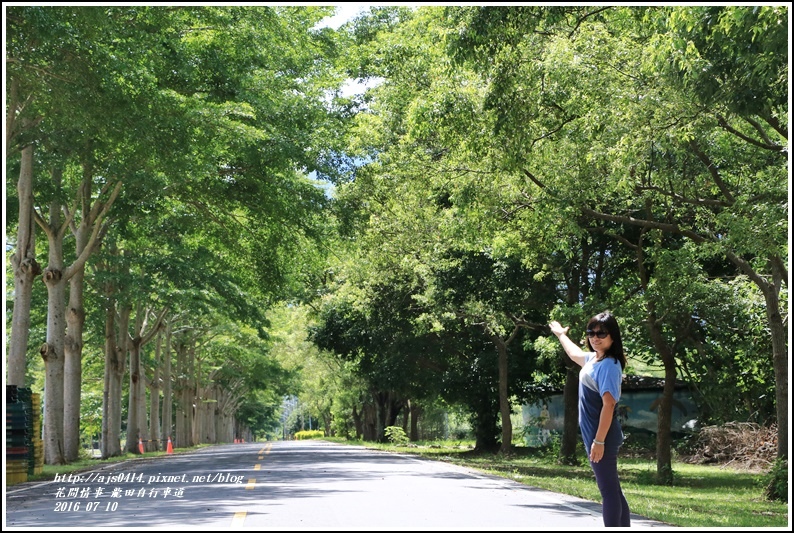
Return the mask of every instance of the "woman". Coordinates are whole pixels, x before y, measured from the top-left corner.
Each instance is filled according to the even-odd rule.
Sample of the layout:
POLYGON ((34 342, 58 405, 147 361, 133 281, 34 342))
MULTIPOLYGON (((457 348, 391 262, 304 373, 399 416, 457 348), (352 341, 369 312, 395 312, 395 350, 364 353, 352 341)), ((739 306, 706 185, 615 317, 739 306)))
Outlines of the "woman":
POLYGON ((615 407, 620 398, 622 377, 626 362, 618 323, 612 314, 607 311, 590 318, 586 326, 587 346, 592 351, 585 351, 567 337, 568 327, 561 326, 559 322, 553 321, 549 324, 551 331, 557 336, 570 359, 581 367, 579 378, 579 425, 586 451, 602 497, 602 513, 604 525, 608 527, 630 527, 630 510, 620 485, 617 470, 617 454, 623 440, 623 432, 615 412, 615 407))

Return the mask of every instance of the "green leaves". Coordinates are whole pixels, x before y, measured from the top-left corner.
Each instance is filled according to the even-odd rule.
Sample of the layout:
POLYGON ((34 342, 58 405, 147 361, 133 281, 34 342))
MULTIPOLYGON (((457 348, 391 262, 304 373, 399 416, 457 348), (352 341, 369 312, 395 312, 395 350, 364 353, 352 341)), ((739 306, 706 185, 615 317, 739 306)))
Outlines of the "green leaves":
MULTIPOLYGON (((775 160, 784 141, 776 117, 786 116, 776 80, 785 77, 784 52, 774 60, 764 55, 785 41, 771 22, 786 10, 743 7, 483 7, 420 8, 412 19, 373 36, 368 48, 383 58, 382 83, 362 117, 356 146, 374 157, 344 193, 362 207, 360 245, 368 265, 379 265, 367 274, 391 282, 382 269, 404 269, 421 281, 414 300, 423 307, 415 322, 423 332, 448 333, 458 317, 463 327, 488 324, 495 333, 507 331, 506 302, 512 297, 568 303, 594 312, 615 302, 630 316, 643 316, 652 303, 666 309, 666 334, 674 337, 693 309, 705 300, 703 268, 724 283, 740 266, 720 262, 726 255, 739 253, 763 271, 764 259, 784 250, 785 222, 783 160, 775 160), (660 251, 649 264, 647 293, 641 290, 637 262, 638 249, 660 251), (502 284, 500 263, 513 260, 527 266, 528 273, 502 284), (771 28, 773 39, 760 46, 752 29, 771 28), (682 245, 690 238, 698 251, 682 245), (749 84, 737 88, 739 77, 749 84)), ((632 346, 634 353, 655 357, 647 338, 632 346)), ((640 322, 626 326, 640 337, 644 335, 640 322)))

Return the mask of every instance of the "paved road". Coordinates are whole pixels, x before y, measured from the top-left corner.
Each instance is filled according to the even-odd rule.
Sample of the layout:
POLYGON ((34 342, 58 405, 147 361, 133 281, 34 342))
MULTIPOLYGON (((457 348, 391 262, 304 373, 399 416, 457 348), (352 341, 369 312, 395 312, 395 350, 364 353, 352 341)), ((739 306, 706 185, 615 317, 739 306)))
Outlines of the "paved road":
MULTIPOLYGON (((52 482, 28 483, 7 488, 4 530, 48 527, 90 529, 130 528, 189 529, 354 530, 584 530, 603 528, 599 504, 526 486, 513 481, 437 461, 321 441, 288 441, 215 446, 183 454, 125 462, 52 482)), ((632 528, 670 528, 664 524, 635 515, 632 528)))

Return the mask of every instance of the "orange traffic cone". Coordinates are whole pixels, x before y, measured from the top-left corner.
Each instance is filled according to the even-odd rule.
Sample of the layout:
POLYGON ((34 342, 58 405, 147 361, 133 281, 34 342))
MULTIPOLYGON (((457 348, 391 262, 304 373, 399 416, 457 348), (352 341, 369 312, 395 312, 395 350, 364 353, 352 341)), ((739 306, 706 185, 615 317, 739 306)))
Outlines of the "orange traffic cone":
POLYGON ((167 454, 171 454, 173 453, 173 449, 172 442, 170 436, 168 437, 167 448, 167 454))
POLYGON ((144 447, 142 441, 143 440, 139 438, 139 443, 138 448, 139 446, 139 452, 142 454, 144 454, 144 447))

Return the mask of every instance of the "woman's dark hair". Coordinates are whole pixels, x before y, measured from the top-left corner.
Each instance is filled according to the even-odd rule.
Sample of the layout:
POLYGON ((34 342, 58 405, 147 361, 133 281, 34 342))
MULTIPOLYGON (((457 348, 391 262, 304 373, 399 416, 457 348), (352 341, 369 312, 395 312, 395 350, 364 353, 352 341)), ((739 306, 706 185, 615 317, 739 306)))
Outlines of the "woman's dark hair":
MULTIPOLYGON (((621 364, 621 368, 625 370, 627 363, 626 357, 624 353, 620 329, 616 319, 609 311, 605 311, 596 315, 589 320, 586 327, 587 330, 592 330, 595 325, 599 324, 601 328, 609 333, 612 340, 612 344, 605 354, 605 356, 612 357, 621 364)), ((589 337, 586 339, 588 348, 593 351, 589 337)))

